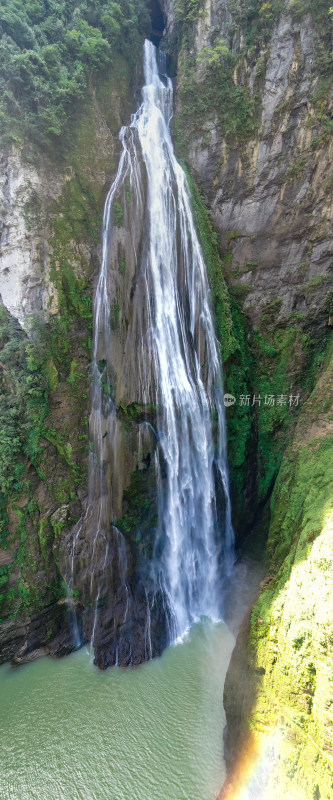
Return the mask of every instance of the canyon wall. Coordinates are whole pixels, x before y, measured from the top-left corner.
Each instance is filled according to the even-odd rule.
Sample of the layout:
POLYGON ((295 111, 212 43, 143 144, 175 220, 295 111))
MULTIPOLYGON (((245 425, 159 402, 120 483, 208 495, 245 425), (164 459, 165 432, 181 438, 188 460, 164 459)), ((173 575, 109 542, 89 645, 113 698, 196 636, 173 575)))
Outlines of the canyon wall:
MULTIPOLYGON (((56 145, 52 153, 25 140, 23 144, 3 147, 1 171, 2 196, 1 263, 1 460, 0 627, 1 661, 13 659, 18 663, 44 652, 60 654, 73 648, 73 605, 78 604, 78 616, 82 639, 91 632, 91 613, 87 609, 85 630, 82 624, 84 573, 79 575, 81 561, 78 557, 73 598, 69 598, 66 585, 70 570, 73 530, 85 512, 87 498, 89 393, 93 314, 93 297, 100 264, 101 227, 104 201, 118 164, 120 148, 118 136, 121 125, 127 123, 137 104, 137 83, 124 59, 119 54, 113 68, 91 85, 86 100, 73 111, 70 141, 56 145)), ((125 502, 130 533, 137 530, 138 519, 142 520, 141 494, 154 494, 150 476, 147 492, 145 479, 147 444, 136 432, 143 413, 121 397, 123 441, 117 472, 119 496, 115 506, 120 518, 123 514, 123 494, 139 464, 142 468, 139 477, 145 488, 138 486, 137 476, 125 502)), ((113 617, 116 605, 121 616, 124 598, 116 597, 113 588, 113 617)), ((120 558, 115 579, 120 585, 123 566, 120 558)), ((146 601, 144 597, 145 612, 142 627, 146 625, 146 601)), ((141 70, 138 66, 137 75, 141 83, 141 70)))
MULTIPOLYGON (((218 235, 220 267, 228 287, 236 343, 225 358, 225 387, 237 400, 228 410, 229 454, 237 536, 242 540, 254 524, 257 531, 269 528, 264 579, 257 600, 241 627, 226 681, 224 702, 227 716, 225 749, 230 775, 220 797, 236 797, 242 788, 246 797, 330 798, 332 791, 332 694, 328 668, 332 654, 331 591, 332 520, 331 515, 332 409, 332 135, 332 24, 327 7, 304 3, 277 4, 208 2, 164 4, 168 16, 167 47, 178 87, 174 131, 178 149, 192 174, 218 235)), ((212 299, 219 320, 219 274, 214 275, 212 299)))

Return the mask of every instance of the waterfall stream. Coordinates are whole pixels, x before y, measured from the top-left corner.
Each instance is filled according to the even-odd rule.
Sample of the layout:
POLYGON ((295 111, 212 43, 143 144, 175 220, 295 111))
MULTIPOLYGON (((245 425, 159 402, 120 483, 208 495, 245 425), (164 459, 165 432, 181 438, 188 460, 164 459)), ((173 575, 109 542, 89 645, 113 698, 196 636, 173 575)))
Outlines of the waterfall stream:
MULTIPOLYGON (((221 618, 222 576, 230 573, 233 559, 233 536, 228 479, 222 374, 210 303, 206 269, 191 209, 189 190, 185 174, 175 156, 169 128, 173 105, 172 81, 167 77, 163 58, 150 41, 144 43, 144 84, 141 104, 130 125, 119 132, 122 150, 118 171, 105 203, 103 226, 102 261, 95 299, 90 429, 89 516, 93 523, 93 541, 89 562, 91 581, 91 599, 96 608, 91 638, 94 639, 100 597, 105 588, 110 523, 116 516, 113 500, 112 475, 117 476, 119 425, 110 364, 115 346, 110 310, 115 304, 109 264, 116 250, 114 217, 120 191, 127 193, 127 226, 124 236, 135 263, 135 285, 141 287, 138 300, 135 294, 129 325, 131 346, 122 353, 122 370, 137 375, 136 400, 156 409, 154 466, 157 479, 157 498, 158 519, 150 579, 167 606, 170 640, 182 636, 192 623, 205 616, 216 620, 221 618), (141 226, 141 240, 137 250, 137 228, 141 226), (222 498, 222 507, 217 507, 216 497, 222 498), (114 464, 106 470, 107 461, 114 464)), ((145 589, 147 600, 147 627, 150 617, 148 595, 145 589)), ((150 642, 145 655, 152 655, 150 642)), ((126 609, 130 601, 127 590, 126 609)))

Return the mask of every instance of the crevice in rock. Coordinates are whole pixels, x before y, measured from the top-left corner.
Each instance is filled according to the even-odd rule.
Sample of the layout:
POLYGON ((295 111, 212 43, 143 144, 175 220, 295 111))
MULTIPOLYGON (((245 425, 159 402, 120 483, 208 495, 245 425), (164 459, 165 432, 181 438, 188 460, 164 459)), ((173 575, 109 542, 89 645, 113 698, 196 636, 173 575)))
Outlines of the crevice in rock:
POLYGON ((149 37, 155 46, 158 46, 163 35, 164 30, 165 26, 165 21, 160 4, 159 4, 158 0, 151 0, 150 4, 151 28, 150 35, 149 37))

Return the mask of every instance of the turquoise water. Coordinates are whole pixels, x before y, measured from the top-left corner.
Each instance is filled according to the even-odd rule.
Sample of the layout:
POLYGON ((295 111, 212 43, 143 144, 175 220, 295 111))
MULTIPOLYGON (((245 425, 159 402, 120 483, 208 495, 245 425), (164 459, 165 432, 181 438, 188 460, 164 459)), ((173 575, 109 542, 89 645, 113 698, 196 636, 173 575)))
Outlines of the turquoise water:
POLYGON ((215 800, 224 778, 224 766, 222 757, 224 716, 222 700, 224 680, 233 645, 233 637, 223 623, 214 624, 207 621, 194 627, 186 640, 169 648, 162 657, 136 668, 123 669, 115 667, 102 673, 92 666, 90 654, 86 648, 64 659, 44 658, 18 669, 12 669, 7 665, 0 668, 0 745, 1 749, 0 800, 215 800))

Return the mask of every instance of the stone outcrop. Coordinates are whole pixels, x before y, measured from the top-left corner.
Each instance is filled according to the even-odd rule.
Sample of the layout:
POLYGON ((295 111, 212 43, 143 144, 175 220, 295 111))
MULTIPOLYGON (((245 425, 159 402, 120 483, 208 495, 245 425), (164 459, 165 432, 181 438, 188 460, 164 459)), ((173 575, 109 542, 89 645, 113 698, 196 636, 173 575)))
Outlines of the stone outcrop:
MULTIPOLYGON (((316 132, 313 97, 318 84, 318 74, 316 70, 316 35, 310 18, 296 22, 288 14, 282 15, 274 30, 268 53, 262 92, 258 134, 239 150, 236 142, 227 146, 215 131, 216 140, 205 146, 203 138, 191 140, 189 147, 189 160, 208 200, 215 226, 220 231, 222 248, 232 235, 229 250, 233 256, 229 284, 246 288, 246 298, 242 306, 253 327, 258 327, 268 304, 279 298, 279 305, 275 309, 275 324, 287 325, 294 311, 303 314, 323 327, 328 321, 327 294, 332 284, 331 267, 333 246, 331 189, 329 181, 332 159, 332 142, 317 148, 310 146, 316 132)), ((247 79, 250 90, 254 86, 256 66, 248 70, 247 79)), ((328 101, 327 112, 331 111, 333 99, 328 101)))
POLYGON ((49 254, 49 240, 51 236, 51 226, 46 220, 46 206, 60 195, 64 182, 64 176, 54 171, 50 172, 50 164, 46 161, 38 168, 23 161, 20 151, 14 150, 2 156, 1 173, 1 262, 0 291, 4 305, 23 326, 30 316, 40 315, 44 316, 57 310, 56 290, 51 281, 49 270, 50 261, 49 254))

